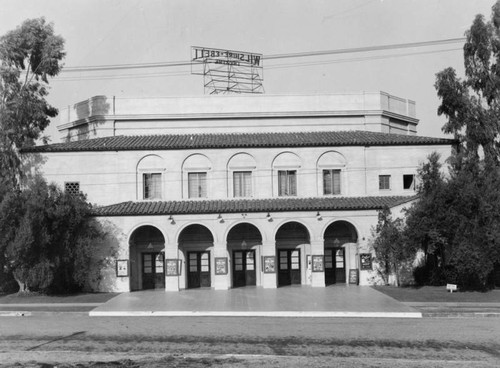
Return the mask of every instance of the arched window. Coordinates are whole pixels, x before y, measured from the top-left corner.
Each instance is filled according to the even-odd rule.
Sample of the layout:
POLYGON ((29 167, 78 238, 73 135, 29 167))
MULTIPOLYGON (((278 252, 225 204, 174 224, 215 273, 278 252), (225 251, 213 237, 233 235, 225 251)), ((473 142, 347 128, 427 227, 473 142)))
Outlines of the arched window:
POLYGON ((162 158, 157 155, 149 155, 144 157, 138 162, 137 169, 137 194, 138 199, 151 200, 158 200, 163 198, 163 188, 165 167, 162 158))
POLYGON ((246 153, 238 153, 229 160, 227 168, 228 170, 228 178, 230 197, 254 197, 254 171, 256 168, 256 161, 252 156, 246 153))
POLYGON ((274 195, 281 196, 297 196, 298 192, 298 174, 301 167, 301 159, 296 154, 289 152, 285 152, 277 155, 273 162, 273 171, 274 195))
POLYGON ((183 164, 183 192, 185 197, 192 198, 204 198, 208 197, 209 189, 209 175, 212 168, 212 165, 210 161, 206 156, 199 154, 193 154, 186 159, 183 164))
POLYGON ((331 151, 323 154, 318 160, 317 167, 318 183, 319 185, 318 192, 324 195, 340 195, 345 193, 343 175, 343 171, 345 170, 346 162, 345 157, 341 154, 335 151, 331 151))

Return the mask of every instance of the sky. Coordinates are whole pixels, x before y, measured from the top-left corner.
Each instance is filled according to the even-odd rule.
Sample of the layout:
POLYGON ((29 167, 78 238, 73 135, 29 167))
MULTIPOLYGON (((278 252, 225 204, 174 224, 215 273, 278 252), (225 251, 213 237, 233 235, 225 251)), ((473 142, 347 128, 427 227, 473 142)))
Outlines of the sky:
MULTIPOLYGON (((191 57, 191 47, 196 46, 252 52, 264 55, 264 89, 266 94, 321 94, 368 91, 380 91, 416 101, 419 135, 437 137, 445 136, 440 130, 446 119, 437 115, 439 101, 434 87, 435 73, 452 66, 463 77, 463 41, 432 45, 433 41, 463 38, 477 13, 489 19, 494 0, 70 0, 0 0, 0 36, 15 28, 28 18, 44 17, 54 24, 55 32, 66 40, 65 70, 50 82, 49 102, 59 110, 95 95, 123 97, 198 96, 204 95, 203 76, 192 75, 190 65, 103 70, 93 71, 87 68, 95 66, 114 66, 159 63, 188 62, 191 57), (422 42, 431 42, 427 46, 356 52, 352 49, 422 42), (313 54, 325 51, 333 51, 325 55, 266 60, 266 56, 301 53, 313 54), (70 70, 76 67, 85 67, 80 71, 70 70)), ((57 117, 45 132, 53 143, 59 142, 57 117)))

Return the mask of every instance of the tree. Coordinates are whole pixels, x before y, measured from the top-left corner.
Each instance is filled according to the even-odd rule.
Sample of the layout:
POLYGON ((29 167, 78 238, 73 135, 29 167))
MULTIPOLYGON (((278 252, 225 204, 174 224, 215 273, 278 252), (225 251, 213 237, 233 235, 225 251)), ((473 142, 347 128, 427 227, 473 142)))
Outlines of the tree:
POLYGON ((476 16, 471 27, 466 33, 466 41, 464 47, 465 80, 461 80, 453 68, 447 68, 437 74, 435 86, 438 94, 442 101, 438 109, 438 114, 447 116, 448 120, 443 127, 443 132, 452 134, 460 141, 461 149, 456 162, 458 170, 464 164, 477 164, 484 154, 484 162, 487 167, 498 167, 499 161, 500 102, 500 0, 492 8, 491 21, 486 22, 483 15, 476 16))
POLYGON ((410 246, 421 251, 423 255, 420 265, 415 273, 415 281, 420 284, 442 285, 444 276, 443 272, 449 253, 449 240, 453 227, 449 227, 449 194, 446 190, 446 182, 442 172, 442 165, 440 161, 440 155, 435 152, 428 155, 428 160, 417 170, 420 184, 418 188, 419 200, 406 210, 405 217, 406 222, 405 237, 410 246))
POLYGON ((393 220, 390 209, 386 207, 379 211, 378 218, 378 222, 373 232, 373 239, 372 246, 375 252, 375 260, 377 264, 377 271, 382 278, 385 284, 389 284, 389 276, 394 274, 397 286, 401 284, 403 272, 407 269, 409 265, 415 258, 415 249, 409 246, 404 237, 404 225, 403 220, 399 218, 393 220))
POLYGON ((51 106, 45 99, 48 94, 48 79, 58 74, 62 67, 62 61, 65 55, 64 48, 64 39, 60 36, 54 34, 53 25, 46 22, 44 18, 25 20, 21 26, 9 32, 0 38, 0 199, 10 190, 18 188, 20 180, 24 175, 21 159, 18 154, 18 150, 22 147, 34 145, 50 122, 50 118, 56 117, 58 110, 51 106))
POLYGON ((496 265, 500 266, 500 241, 498 229, 500 217, 500 50, 500 0, 492 8, 491 21, 486 21, 482 15, 477 15, 466 35, 464 54, 465 78, 460 80, 452 67, 437 73, 435 86, 441 101, 437 114, 447 116, 447 122, 443 127, 443 131, 454 135, 458 142, 458 148, 450 160, 450 177, 446 182, 440 193, 440 198, 423 193, 422 204, 418 204, 413 213, 415 220, 424 216, 424 206, 434 199, 440 201, 442 208, 447 214, 446 219, 427 212, 436 226, 439 241, 447 248, 447 252, 442 252, 444 258, 441 267, 452 267, 455 272, 455 279, 466 288, 486 288, 489 276, 496 265), (417 216, 418 211, 423 212, 417 216))
POLYGON ((25 190, 12 192, 6 195, 0 206, 0 233, 4 234, 0 240, 0 251, 5 254, 8 271, 12 272, 22 291, 63 292, 77 291, 83 287, 86 281, 100 270, 100 260, 96 260, 94 256, 98 251, 99 245, 104 233, 99 223, 91 216, 91 206, 87 203, 83 194, 77 196, 66 193, 53 184, 47 184, 42 178, 36 178, 25 190))

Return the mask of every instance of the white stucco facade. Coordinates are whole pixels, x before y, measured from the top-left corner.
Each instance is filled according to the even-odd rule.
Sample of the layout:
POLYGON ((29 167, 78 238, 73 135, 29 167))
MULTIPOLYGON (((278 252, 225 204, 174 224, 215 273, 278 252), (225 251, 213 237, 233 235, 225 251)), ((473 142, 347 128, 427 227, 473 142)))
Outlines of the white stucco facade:
POLYGON ((103 254, 112 247, 116 263, 122 274, 114 267, 102 271, 104 281, 91 287, 100 291, 130 291, 148 288, 158 288, 172 291, 200 287, 224 289, 254 285, 268 289, 296 283, 320 288, 333 283, 368 285, 376 281, 376 272, 360 266, 360 255, 372 254, 369 244, 372 228, 377 222, 378 209, 387 204, 397 212, 414 200, 417 169, 431 152, 437 151, 444 160, 451 154, 452 141, 416 136, 415 103, 380 92, 342 95, 312 96, 219 96, 188 98, 121 100, 99 96, 75 105, 62 114, 60 132, 67 142, 28 150, 24 154, 35 155, 41 164, 38 169, 48 181, 67 188, 79 188, 96 207, 95 214, 109 232, 110 244, 103 244, 103 254))

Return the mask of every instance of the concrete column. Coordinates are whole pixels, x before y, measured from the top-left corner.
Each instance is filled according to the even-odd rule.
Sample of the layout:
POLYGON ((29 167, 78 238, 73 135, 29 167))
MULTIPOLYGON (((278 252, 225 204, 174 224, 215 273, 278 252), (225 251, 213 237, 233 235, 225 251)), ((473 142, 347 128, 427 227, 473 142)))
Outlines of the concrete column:
POLYGON ((226 243, 224 242, 214 243, 214 256, 213 263, 214 271, 211 273, 214 277, 214 281, 213 285, 215 290, 226 290, 230 288, 230 283, 229 260, 226 243), (219 274, 221 275, 216 274, 216 268, 215 259, 218 258, 227 258, 227 265, 226 274, 219 274))
POLYGON ((355 243, 348 243, 343 245, 344 249, 345 249, 346 263, 346 282, 348 286, 349 284, 349 270, 354 269, 359 269, 358 260, 358 245, 355 243))
MULTIPOLYGON (((322 267, 323 271, 319 272, 318 271, 314 271, 314 261, 313 264, 312 280, 311 285, 313 287, 325 287, 325 282, 324 261, 324 257, 323 259, 323 265, 322 267)), ((321 239, 317 241, 312 241, 311 244, 311 255, 314 256, 324 256, 324 243, 321 239)))
POLYGON ((165 291, 179 291, 179 279, 180 269, 178 269, 178 276, 167 276, 168 271, 167 270, 168 265, 167 260, 177 260, 177 267, 182 267, 178 259, 179 258, 178 253, 178 246, 177 242, 172 244, 165 244, 165 291))
POLYGON ((265 264, 261 264, 261 280, 263 288, 277 288, 277 280, 278 264, 278 260, 276 256, 276 245, 275 241, 268 241, 263 243, 262 245, 261 260, 263 263, 266 256, 274 257, 274 273, 265 273, 265 264))

